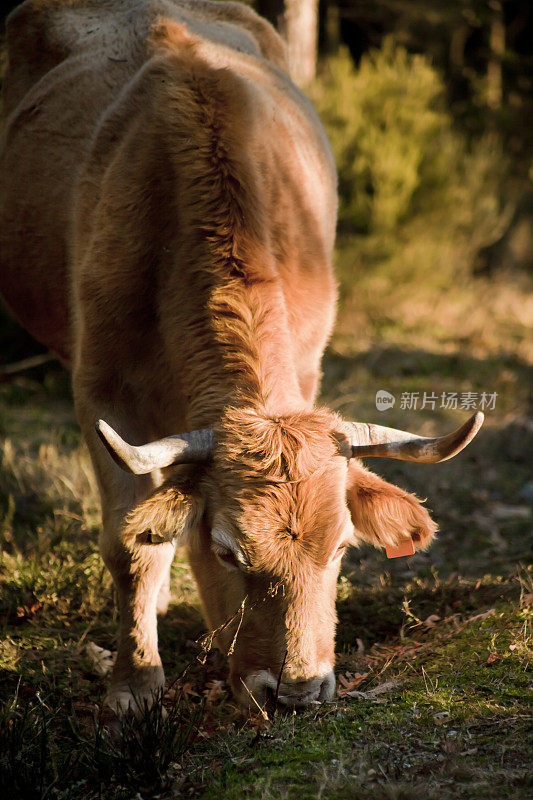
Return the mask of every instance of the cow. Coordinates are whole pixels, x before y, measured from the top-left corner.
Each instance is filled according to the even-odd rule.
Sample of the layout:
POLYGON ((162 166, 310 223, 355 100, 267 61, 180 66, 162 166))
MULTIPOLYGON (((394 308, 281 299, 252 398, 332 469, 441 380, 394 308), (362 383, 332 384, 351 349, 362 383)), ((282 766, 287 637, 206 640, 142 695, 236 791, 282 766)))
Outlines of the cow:
POLYGON ((97 476, 102 508, 101 554, 115 582, 119 611, 118 652, 106 701, 118 714, 151 702, 165 684, 157 642, 157 613, 164 613, 169 599, 169 569, 177 543, 185 544, 209 629, 229 659, 231 688, 239 703, 263 706, 270 697, 291 708, 331 699, 334 692, 335 591, 345 547, 365 540, 375 545, 428 547, 437 527, 419 500, 367 470, 358 458, 372 455, 432 463, 451 457, 469 443, 483 420, 479 413, 450 435, 431 439, 371 424, 347 421, 316 404, 322 354, 334 323, 337 294, 332 262, 337 206, 336 170, 327 138, 311 104, 288 77, 285 47, 271 25, 239 3, 195 0, 27 0, 8 17, 0 180, 1 248, 0 291, 21 324, 71 369, 76 412, 97 476))

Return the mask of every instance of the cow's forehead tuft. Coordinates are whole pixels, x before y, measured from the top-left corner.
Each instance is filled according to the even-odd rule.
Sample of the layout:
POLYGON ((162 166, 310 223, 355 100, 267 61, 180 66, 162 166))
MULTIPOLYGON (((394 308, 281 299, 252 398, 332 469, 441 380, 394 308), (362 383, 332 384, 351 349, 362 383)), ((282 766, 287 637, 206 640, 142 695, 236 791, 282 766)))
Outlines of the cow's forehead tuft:
POLYGON ((278 482, 263 490, 241 492, 228 515, 241 541, 250 543, 261 550, 268 550, 273 547, 281 547, 280 555, 289 554, 297 556, 301 549, 320 556, 320 560, 327 559, 329 553, 342 531, 347 513, 345 499, 345 480, 342 470, 332 468, 315 473, 311 478, 294 484, 278 482))
POLYGON ((272 483, 274 492, 277 481, 287 486, 297 485, 323 470, 338 452, 334 434, 339 425, 339 419, 331 412, 321 409, 293 414, 269 416, 267 412, 254 409, 233 408, 226 411, 217 434, 218 447, 215 456, 216 466, 244 484, 261 480, 272 483))

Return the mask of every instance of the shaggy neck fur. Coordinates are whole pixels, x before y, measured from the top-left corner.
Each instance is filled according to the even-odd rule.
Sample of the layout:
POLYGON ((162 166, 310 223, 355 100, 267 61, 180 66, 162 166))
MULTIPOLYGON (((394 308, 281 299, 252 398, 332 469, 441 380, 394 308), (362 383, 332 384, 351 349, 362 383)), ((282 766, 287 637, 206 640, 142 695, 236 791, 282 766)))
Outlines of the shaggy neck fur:
POLYGON ((251 161, 246 139, 254 135, 254 120, 246 80, 224 70, 214 68, 203 61, 197 45, 178 25, 166 26, 156 36, 157 45, 166 52, 158 58, 153 74, 155 92, 154 109, 165 109, 165 118, 160 120, 160 134, 178 189, 175 204, 180 230, 175 246, 178 261, 169 278, 168 305, 165 310, 166 337, 171 349, 183 352, 187 362, 184 372, 189 410, 188 422, 191 427, 215 424, 227 406, 263 409, 266 415, 292 413, 305 407, 295 367, 285 299, 266 222, 266 211, 259 199, 266 193, 260 165, 251 161), (184 314, 174 298, 194 297, 194 305, 184 314))

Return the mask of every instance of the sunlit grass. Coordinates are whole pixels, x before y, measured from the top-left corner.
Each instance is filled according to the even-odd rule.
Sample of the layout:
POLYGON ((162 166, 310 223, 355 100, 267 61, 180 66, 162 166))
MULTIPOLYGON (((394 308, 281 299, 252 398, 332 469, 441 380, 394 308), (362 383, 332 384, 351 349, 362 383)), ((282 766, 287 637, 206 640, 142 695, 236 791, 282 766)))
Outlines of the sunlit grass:
POLYGON ((4 435, 0 458, 0 694, 9 736, 3 740, 7 797, 78 798, 174 797, 178 793, 201 798, 372 798, 376 799, 528 798, 526 724, 530 685, 532 577, 529 571, 516 565, 527 560, 529 523, 525 490, 530 479, 531 435, 522 421, 526 409, 530 351, 526 336, 529 293, 520 285, 458 285, 447 292, 414 283, 410 289, 383 283, 392 300, 384 310, 364 274, 342 306, 339 327, 324 363, 323 399, 346 415, 431 433, 448 429, 466 417, 465 411, 394 409, 383 414, 375 409, 375 390, 498 391, 498 401, 478 439, 459 458, 436 467, 377 461, 371 466, 389 479, 427 498, 441 531, 429 553, 391 562, 369 546, 347 553, 338 598, 337 670, 344 675, 367 675, 358 686, 362 697, 343 695, 329 705, 294 716, 277 714, 267 722, 236 710, 226 683, 226 661, 214 652, 202 653, 199 641, 204 631, 196 589, 181 550, 172 568, 173 601, 160 626, 160 648, 169 683, 165 704, 182 697, 194 715, 206 703, 193 749, 173 745, 175 733, 163 732, 155 766, 158 777, 146 780, 146 746, 133 755, 124 750, 119 761, 111 727, 99 711, 107 678, 99 675, 87 645, 101 647, 110 659, 115 648, 117 621, 112 583, 98 553, 99 511, 96 484, 75 420, 65 380, 52 368, 43 383, 29 377, 0 386, 0 428, 4 435), (389 681, 394 688, 373 698, 364 693, 389 681), (16 736, 21 756, 9 757, 16 736), (51 755, 44 765, 41 751, 51 755))
MULTIPOLYGON (((237 711, 225 683, 225 660, 210 652, 203 667, 197 659, 203 629, 195 587, 181 552, 172 570, 174 601, 160 627, 161 652, 171 686, 168 698, 187 697, 194 714, 209 696, 196 744, 189 750, 175 746, 172 737, 186 725, 181 721, 173 733, 160 731, 162 750, 156 750, 157 778, 146 780, 148 751, 144 745, 132 755, 118 745, 104 719, 94 727, 107 678, 98 675, 86 646, 90 642, 111 652, 115 649, 116 619, 111 581, 97 552, 98 498, 85 447, 80 443, 66 396, 34 387, 3 386, 2 422, 13 433, 5 440, 0 475, 0 501, 2 510, 0 692, 10 737, 16 736, 21 755, 8 763, 6 797, 126 798, 133 788, 143 797, 186 795, 209 798, 245 797, 271 800, 294 797, 451 798, 528 797, 525 734, 531 651, 531 573, 514 565, 527 554, 527 518, 500 518, 496 535, 491 527, 495 509, 523 504, 517 497, 528 476, 527 463, 513 462, 508 423, 512 401, 490 419, 495 443, 485 433, 473 453, 434 470, 393 463, 375 465, 400 482, 429 496, 442 531, 430 553, 407 562, 388 562, 370 547, 348 553, 339 590, 338 671, 368 675, 358 687, 363 693, 390 680, 397 687, 376 699, 343 696, 327 706, 295 716, 275 715, 268 723, 237 711), (479 459, 496 450, 500 458, 480 475, 479 459), (51 421, 57 408, 58 425, 38 425, 39 416, 51 421), (45 766, 35 741, 51 756, 45 766), (16 407, 11 401, 13 391, 24 398, 16 407), (28 766, 12 778, 21 758, 28 766), (112 768, 114 779, 102 781, 112 768)), ((354 396, 343 409, 371 409, 376 378, 372 361, 358 357, 355 337, 350 357, 331 354, 326 361, 326 391, 345 399, 348 385, 354 396)), ((431 361, 433 330, 426 328, 427 353, 410 366, 413 381, 438 378, 451 387, 457 378, 446 359, 431 361)), ((400 384, 406 378, 404 361, 391 355, 377 366, 400 384)), ((430 431, 443 422, 439 415, 411 415, 430 431)), ((472 360, 473 384, 488 368, 483 360, 472 360)), ((4 761, 13 752, 11 739, 4 741, 4 761)))

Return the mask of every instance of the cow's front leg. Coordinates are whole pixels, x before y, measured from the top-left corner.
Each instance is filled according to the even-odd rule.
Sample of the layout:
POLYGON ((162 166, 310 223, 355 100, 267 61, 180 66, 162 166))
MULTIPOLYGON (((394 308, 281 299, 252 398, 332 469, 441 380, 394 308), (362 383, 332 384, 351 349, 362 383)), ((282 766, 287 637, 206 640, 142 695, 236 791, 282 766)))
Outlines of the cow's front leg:
POLYGON ((106 699, 107 704, 120 713, 128 709, 139 710, 147 703, 151 704, 164 685, 164 673, 158 650, 157 625, 158 598, 168 581, 169 571, 175 548, 172 542, 151 543, 146 531, 135 531, 124 526, 122 514, 104 512, 104 527, 101 539, 101 550, 103 558, 113 577, 117 592, 119 611, 119 631, 116 663, 113 670, 111 686, 106 699))
MULTIPOLYGON (((106 703, 120 713, 131 707, 134 711, 141 710, 146 703, 150 704, 164 685, 164 673, 158 650, 157 631, 157 611, 161 609, 161 595, 168 594, 169 571, 176 546, 171 538, 153 544, 147 522, 139 518, 138 524, 128 522, 131 514, 160 485, 162 478, 159 471, 141 476, 126 473, 113 461, 95 432, 94 423, 97 417, 114 418, 104 409, 96 416, 94 409, 100 407, 95 403, 82 403, 78 397, 77 412, 88 444, 99 485, 102 507, 102 531, 100 539, 101 554, 113 578, 118 599, 119 623, 117 655, 106 703)), ((128 433, 142 441, 150 437, 137 427, 129 426, 128 433)))

